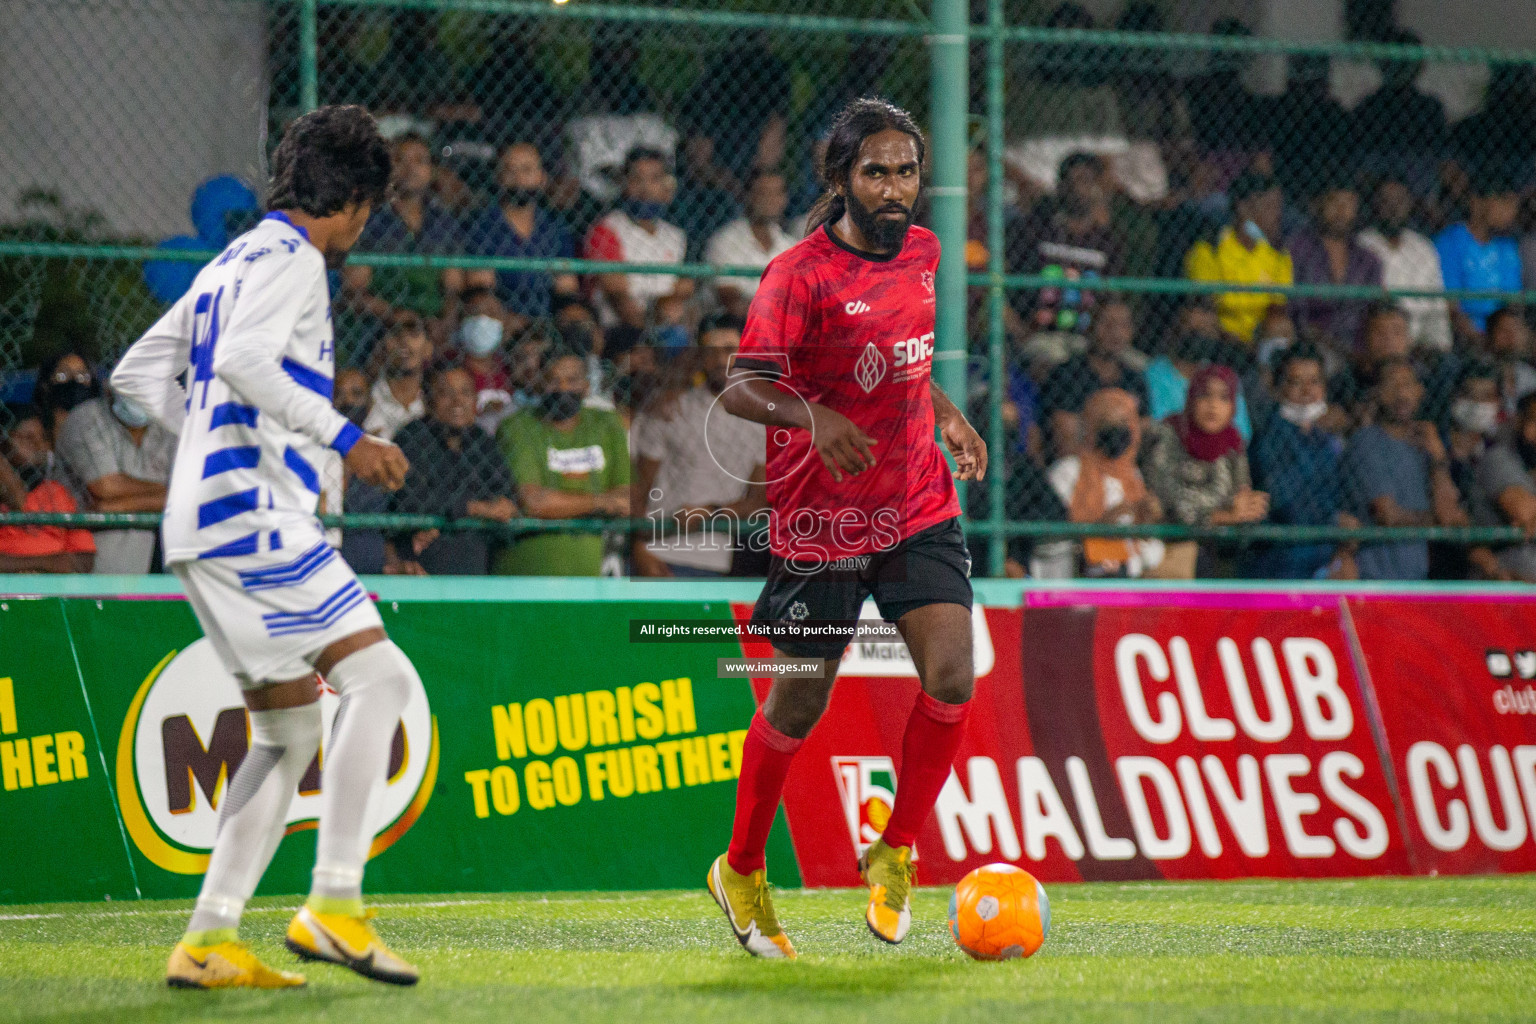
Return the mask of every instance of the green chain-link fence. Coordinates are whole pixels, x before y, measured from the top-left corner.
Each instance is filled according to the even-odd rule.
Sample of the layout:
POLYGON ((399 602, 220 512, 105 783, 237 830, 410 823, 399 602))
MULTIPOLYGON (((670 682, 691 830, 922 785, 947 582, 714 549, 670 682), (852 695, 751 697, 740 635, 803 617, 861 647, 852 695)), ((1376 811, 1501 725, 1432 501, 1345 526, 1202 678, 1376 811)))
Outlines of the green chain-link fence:
MULTIPOLYGON (((484 426, 518 481, 540 469, 517 455, 539 439, 540 351, 573 348, 598 433, 706 381, 701 339, 726 343, 769 256, 795 242, 820 186, 815 164, 831 116, 852 97, 877 93, 911 109, 931 134, 930 217, 945 243, 937 374, 992 443, 993 474, 964 493, 979 571, 1259 576, 1536 574, 1536 557, 1520 541, 1536 444, 1520 445, 1520 400, 1536 386, 1523 294, 1536 278, 1536 55, 1429 47, 1387 24, 1365 41, 1304 45, 1257 39, 1239 21, 1193 24, 1190 11, 1132 1, 1100 21, 1079 5, 880 1, 840 5, 836 18, 792 1, 646 7, 509 0, 328 0, 321 2, 2 0, 22 62, 6 82, 18 126, 1 150, 0 337, 7 409, 69 393, 73 361, 34 388, 32 373, 70 349, 104 370, 258 210, 265 155, 288 121, 312 103, 365 103, 395 142, 398 192, 332 286, 345 399, 379 430, 412 416, 420 366, 449 358, 470 366, 484 426)), ((417 515, 377 534, 407 560, 431 529, 483 528, 463 505, 507 486, 505 464, 490 455, 412 503, 350 493, 347 513, 417 515)), ((610 470, 645 448, 666 478, 669 442, 652 417, 647 435, 614 429, 596 441, 610 470)), ((572 525, 531 516, 523 499, 511 524, 486 527, 497 542, 572 525)), ((628 553, 613 530, 591 532, 583 555, 628 553)), ((707 498, 669 497, 664 506, 738 504, 706 487, 707 498)), ((619 491, 628 474, 588 473, 591 490, 619 491)), ((71 480, 83 508, 94 507, 89 487, 71 480)), ((387 520, 349 519, 359 536, 387 520)))

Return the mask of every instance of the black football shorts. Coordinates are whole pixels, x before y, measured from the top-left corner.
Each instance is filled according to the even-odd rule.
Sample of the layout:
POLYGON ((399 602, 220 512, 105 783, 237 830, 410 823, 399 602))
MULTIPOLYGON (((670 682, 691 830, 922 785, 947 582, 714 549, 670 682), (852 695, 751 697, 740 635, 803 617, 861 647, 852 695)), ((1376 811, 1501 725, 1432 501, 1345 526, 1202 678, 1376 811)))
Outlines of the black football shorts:
POLYGON ((795 657, 839 658, 855 634, 859 614, 866 598, 872 595, 883 619, 893 623, 915 608, 938 603, 955 603, 970 609, 974 600, 970 577, 971 559, 957 518, 951 518, 915 533, 887 550, 818 565, 772 556, 763 591, 755 605, 751 621, 754 626, 807 622, 836 624, 836 629, 824 639, 796 641, 774 639, 774 646, 795 657))

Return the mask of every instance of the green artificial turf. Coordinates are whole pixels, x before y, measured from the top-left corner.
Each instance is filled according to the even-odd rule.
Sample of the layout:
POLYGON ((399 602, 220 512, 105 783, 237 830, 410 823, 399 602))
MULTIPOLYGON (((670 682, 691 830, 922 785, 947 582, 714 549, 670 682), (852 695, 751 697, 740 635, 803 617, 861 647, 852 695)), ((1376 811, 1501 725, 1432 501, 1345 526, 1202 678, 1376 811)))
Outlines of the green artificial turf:
MULTIPOLYGON (((506 1021, 891 1021, 1186 1022, 1516 1021, 1536 1019, 1536 877, 1279 882, 1052 885, 1052 931, 1043 949, 1029 961, 972 963, 950 943, 945 922, 948 889, 920 889, 914 900, 914 927, 904 945, 889 949, 866 933, 859 891, 789 891, 778 894, 779 913, 802 955, 798 962, 753 961, 738 948, 718 910, 703 892, 379 897, 379 928, 396 949, 421 965, 425 980, 411 991, 388 988, 324 965, 310 966, 307 989, 271 993, 170 991, 163 984, 164 960, 185 923, 186 902, 158 902, 0 907, 0 1020, 453 1022, 506 1021)), ((296 967, 279 943, 294 900, 261 899, 248 912, 242 934, 273 965, 296 967)))

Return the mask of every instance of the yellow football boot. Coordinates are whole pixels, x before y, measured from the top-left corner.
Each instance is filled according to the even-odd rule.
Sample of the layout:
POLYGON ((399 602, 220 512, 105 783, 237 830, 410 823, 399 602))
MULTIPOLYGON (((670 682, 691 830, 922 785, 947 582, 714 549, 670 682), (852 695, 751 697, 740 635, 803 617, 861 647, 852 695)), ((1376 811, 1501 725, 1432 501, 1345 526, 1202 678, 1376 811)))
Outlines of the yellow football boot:
POLYGON ((359 915, 319 913, 307 904, 298 911, 288 927, 285 942, 288 949, 304 960, 329 962, 345 966, 365 977, 390 984, 407 986, 416 984, 419 979, 418 969, 391 951, 379 937, 369 922, 375 914, 371 910, 359 915))
POLYGON ((871 845, 859 861, 860 875, 870 887, 870 896, 866 914, 866 922, 870 930, 877 938, 892 944, 901 942, 908 933, 911 921, 910 892, 916 877, 916 868, 911 863, 911 847, 890 848, 882 839, 871 845))
POLYGON ((737 874, 730 866, 725 855, 720 855, 713 864, 706 879, 709 891, 726 916, 739 943, 752 955, 769 958, 796 958, 797 954, 787 935, 778 924, 764 870, 760 869, 748 875, 737 874))
POLYGON ((191 945, 185 942, 178 942, 168 962, 166 980, 170 987, 198 989, 243 988, 273 989, 304 986, 307 979, 301 974, 272 969, 264 964, 240 941, 226 941, 206 946, 191 945))

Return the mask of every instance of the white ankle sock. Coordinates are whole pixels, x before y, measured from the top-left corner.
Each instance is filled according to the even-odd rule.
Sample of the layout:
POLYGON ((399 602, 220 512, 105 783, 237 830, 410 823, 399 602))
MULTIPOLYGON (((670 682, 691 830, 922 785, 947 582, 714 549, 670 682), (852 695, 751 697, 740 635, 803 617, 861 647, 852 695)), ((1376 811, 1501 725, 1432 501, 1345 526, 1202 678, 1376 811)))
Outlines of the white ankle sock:
POLYGON ((319 703, 299 707, 250 712, 251 746, 223 795, 218 831, 207 872, 188 930, 194 932, 237 928, 243 910, 285 833, 285 816, 300 780, 319 749, 322 727, 319 703))
POLYGON ((372 839, 369 811, 372 798, 385 782, 389 753, 401 714, 419 678, 411 662, 392 641, 385 640, 349 655, 334 666, 327 680, 341 698, 323 761, 321 808, 311 895, 327 900, 360 901, 362 877, 372 839))

